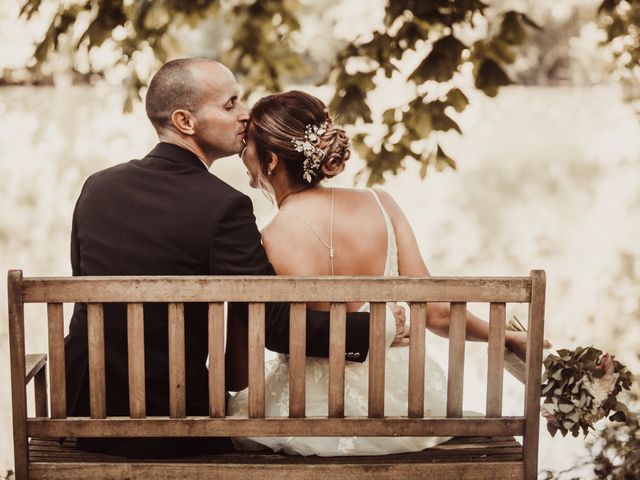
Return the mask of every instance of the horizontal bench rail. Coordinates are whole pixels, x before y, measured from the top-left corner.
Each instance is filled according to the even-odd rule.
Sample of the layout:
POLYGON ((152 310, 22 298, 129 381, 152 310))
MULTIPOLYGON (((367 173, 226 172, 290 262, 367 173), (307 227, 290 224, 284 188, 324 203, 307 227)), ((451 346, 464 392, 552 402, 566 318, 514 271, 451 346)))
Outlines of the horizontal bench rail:
POLYGON ((204 417, 188 417, 180 419, 173 419, 166 417, 150 417, 143 419, 131 419, 127 417, 110 417, 106 419, 92 419, 81 417, 73 417, 61 420, 27 419, 28 436, 43 437, 87 436, 146 437, 191 436, 203 437, 214 436, 218 437, 239 436, 257 437, 262 436, 327 436, 331 437, 344 436, 353 436, 356 431, 358 436, 512 436, 524 434, 525 417, 504 417, 497 419, 489 419, 482 417, 469 417, 453 419, 438 418, 415 419, 403 417, 372 418, 364 417, 332 418, 323 417, 293 418, 269 418, 253 419, 228 417, 223 419, 204 417))
POLYGON ((22 284, 23 303, 53 302, 79 302, 96 303, 119 302, 220 302, 224 301, 281 302, 354 302, 366 300, 372 302, 492 302, 527 303, 531 299, 531 277, 463 277, 395 277, 392 282, 386 277, 303 277, 243 276, 135 277, 122 277, 24 278, 22 284))

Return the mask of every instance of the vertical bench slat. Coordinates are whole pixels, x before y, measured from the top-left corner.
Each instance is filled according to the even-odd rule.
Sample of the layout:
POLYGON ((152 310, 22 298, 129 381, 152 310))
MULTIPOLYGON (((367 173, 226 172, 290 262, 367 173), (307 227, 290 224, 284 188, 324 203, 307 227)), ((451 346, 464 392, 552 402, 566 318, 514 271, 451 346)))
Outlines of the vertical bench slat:
POLYGON ((385 344, 386 304, 380 302, 370 303, 370 325, 369 348, 369 368, 368 403, 368 416, 372 418, 379 418, 384 416, 385 367, 385 344))
POLYGON ((346 303, 332 303, 330 309, 330 338, 329 363, 328 416, 334 418, 339 418, 344 417, 344 389, 345 367, 346 322, 346 303))
POLYGON ((209 411, 210 417, 221 418, 225 417, 225 369, 224 346, 225 331, 224 330, 224 303, 220 302, 209 303, 208 312, 208 343, 209 365, 208 385, 209 387, 209 411))
POLYGON ((28 479, 28 471, 29 455, 27 429, 27 404, 25 380, 26 373, 25 358, 25 338, 22 275, 22 271, 10 270, 7 277, 10 359, 13 433, 15 477, 19 479, 28 479))
POLYGON ((265 307, 264 303, 249 303, 249 327, 248 331, 249 353, 249 418, 264 418, 265 414, 265 376, 264 372, 265 318, 265 307))
POLYGON ((129 406, 131 418, 143 418, 146 416, 145 383, 145 357, 144 334, 144 316, 142 303, 132 303, 127 305, 128 370, 129 378, 129 406))
POLYGON ((537 479, 538 461, 538 450, 540 415, 541 376, 542 362, 542 354, 544 334, 544 320, 546 285, 545 271, 535 270, 531 272, 531 299, 529 307, 526 359, 525 404, 525 434, 523 440, 523 456, 526 480, 533 480, 537 479))
POLYGON ((169 386, 170 418, 180 418, 185 417, 186 413, 185 378, 185 347, 184 324, 184 303, 169 303, 168 308, 168 343, 169 365, 169 386))
POLYGON ((409 396, 408 409, 408 416, 411 418, 422 418, 424 415, 424 393, 425 371, 425 354, 426 332, 426 303, 413 303, 411 305, 410 322, 409 369, 408 398, 409 396))
POLYGON ((490 303, 490 315, 488 349, 487 393, 486 402, 486 417, 500 417, 502 412, 503 379, 505 336, 505 303, 490 303))
POLYGON ((463 392, 464 368, 464 359, 466 328, 466 302, 452 302, 451 307, 449 334, 449 353, 447 399, 447 417, 457 418, 462 416, 463 392))
POLYGON ((36 417, 48 417, 47 388, 46 368, 42 368, 34 377, 34 387, 35 403, 36 417))
POLYGON ((302 303, 292 303, 290 307, 290 334, 289 357, 289 387, 290 391, 289 402, 289 416, 293 418, 305 418, 306 387, 306 304, 302 303))
POLYGON ((66 384, 65 369, 64 346, 64 328, 63 307, 63 303, 50 303, 47 305, 48 319, 48 353, 49 373, 51 412, 51 418, 56 419, 62 419, 66 418, 66 384))
POLYGON ((103 305, 98 303, 88 303, 87 308, 88 336, 89 381, 90 393, 90 412, 91 418, 106 418, 105 369, 104 330, 104 322, 103 305))

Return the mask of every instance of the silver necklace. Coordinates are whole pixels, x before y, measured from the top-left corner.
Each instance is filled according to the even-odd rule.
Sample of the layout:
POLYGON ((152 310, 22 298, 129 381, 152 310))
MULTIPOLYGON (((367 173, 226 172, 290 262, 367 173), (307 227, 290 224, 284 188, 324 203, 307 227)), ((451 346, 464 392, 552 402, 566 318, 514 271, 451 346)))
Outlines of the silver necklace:
MULTIPOLYGON (((299 218, 310 227, 313 232, 324 246, 328 249, 331 267, 331 275, 334 276, 334 258, 335 256, 333 244, 333 228, 334 206, 334 190, 335 189, 331 188, 331 199, 330 222, 330 236, 329 243, 325 242, 322 237, 311 222, 310 222, 301 215, 292 210, 284 209, 279 210, 282 212, 287 212, 293 214, 299 218)), ((284 203, 281 200, 280 204, 284 203)), ((286 196, 282 199, 286 198, 286 196)))

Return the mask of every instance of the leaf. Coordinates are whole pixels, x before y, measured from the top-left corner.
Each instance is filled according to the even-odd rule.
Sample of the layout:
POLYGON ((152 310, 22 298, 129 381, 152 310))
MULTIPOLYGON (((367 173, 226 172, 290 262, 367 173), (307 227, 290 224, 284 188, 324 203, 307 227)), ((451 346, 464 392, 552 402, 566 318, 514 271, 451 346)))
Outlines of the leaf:
POLYGON ((627 417, 623 411, 618 411, 609 417, 610 422, 611 421, 614 421, 625 422, 627 417))
POLYGON ((422 161, 421 164, 419 172, 420 177, 423 181, 425 179, 427 174, 429 163, 428 161, 422 161))
POLYGON ((428 80, 433 80, 438 82, 442 82, 450 80, 456 71, 461 61, 461 56, 463 51, 466 47, 463 43, 452 35, 448 35, 438 40, 434 43, 431 51, 412 73, 409 78, 417 83, 421 84, 428 80))
POLYGON ((537 30, 541 31, 544 29, 540 25, 533 21, 530 17, 523 13, 521 13, 521 18, 524 23, 528 26, 537 30))
POLYGON ((22 7, 19 13, 19 16, 26 16, 26 20, 30 20, 33 15, 38 11, 42 3, 42 0, 27 0, 22 7))
POLYGON ((559 428, 555 425, 551 423, 547 423, 547 429, 553 438, 557 432, 559 428))
POLYGON ((445 101, 454 107, 455 110, 459 113, 463 111, 469 105, 469 101, 465 94, 458 88, 452 88, 447 94, 445 101))
POLYGON ((484 59, 481 64, 476 75, 475 84, 476 88, 481 89, 488 97, 494 97, 497 95, 499 87, 509 85, 513 83, 501 67, 494 61, 490 59, 484 59))
POLYGON ((454 170, 456 170, 457 166, 455 161, 445 153, 441 146, 438 143, 436 154, 436 167, 437 169, 440 165, 442 169, 445 165, 448 166, 454 170))
POLYGON ((351 85, 346 88, 337 91, 329 105, 329 109, 337 113, 340 117, 342 122, 347 123, 355 123, 360 117, 366 122, 371 122, 371 111, 366 101, 366 93, 356 85, 351 85))
POLYGON ((487 47, 487 53, 492 55, 496 61, 501 61, 510 64, 514 62, 516 57, 515 53, 511 46, 505 41, 500 38, 495 38, 490 41, 487 47))
POLYGON ((545 395, 553 389, 554 385, 553 383, 547 383, 547 384, 543 386, 541 393, 543 396, 545 395))
POLYGON ((498 36, 509 44, 516 45, 523 43, 526 38, 526 32, 521 20, 521 13, 514 11, 509 11, 504 14, 500 29, 498 36))
POLYGON ((417 137, 423 139, 428 137, 434 129, 430 109, 423 103, 421 98, 417 98, 409 104, 410 109, 403 114, 402 121, 406 128, 417 137))
POLYGON ((395 123, 395 119, 396 109, 394 108, 390 108, 383 113, 383 117, 382 118, 384 123, 390 125, 394 123, 395 123))
POLYGON ((360 133, 351 137, 351 141, 352 145, 359 155, 361 157, 365 159, 370 152, 370 148, 364 141, 366 134, 360 133))
POLYGON ((406 46, 404 50, 409 49, 413 49, 418 41, 427 38, 429 33, 428 29, 423 28, 422 22, 413 20, 415 21, 406 21, 399 29, 394 38, 395 42, 406 41, 406 46))
POLYGON ((572 403, 559 403, 558 406, 558 410, 563 413, 568 413, 574 411, 575 407, 572 403))
POLYGON ((443 131, 456 130, 459 134, 463 134, 458 124, 445 113, 445 109, 448 105, 445 102, 437 101, 430 102, 427 107, 430 114, 432 124, 434 130, 443 131))

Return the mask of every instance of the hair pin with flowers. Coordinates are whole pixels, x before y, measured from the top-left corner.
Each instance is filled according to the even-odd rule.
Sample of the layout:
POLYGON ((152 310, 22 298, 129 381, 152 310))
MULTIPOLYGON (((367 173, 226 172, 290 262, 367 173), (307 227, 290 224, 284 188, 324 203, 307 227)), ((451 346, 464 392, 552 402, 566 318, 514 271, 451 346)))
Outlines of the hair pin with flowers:
MULTIPOLYGON (((559 430, 563 436, 570 432, 576 438, 582 430, 585 436, 598 420, 607 417, 612 421, 625 421, 628 411, 626 405, 618 400, 618 394, 625 390, 629 390, 632 382, 632 375, 625 365, 616 360, 614 356, 592 346, 584 347, 578 346, 574 350, 560 349, 554 354, 549 354, 544 361, 544 371, 541 395, 544 399, 541 409, 541 414, 547 421, 547 429, 553 437, 559 430)), ((507 329, 518 331, 526 331, 515 316, 507 322, 507 329)))
POLYGON ((314 125, 310 124, 305 127, 305 131, 304 140, 300 140, 294 137, 291 141, 296 151, 303 153, 305 159, 303 165, 303 177, 308 183, 312 182, 314 177, 317 176, 323 157, 324 159, 325 152, 317 146, 319 144, 321 137, 326 131, 328 127, 328 123, 324 122, 319 125, 314 125))

